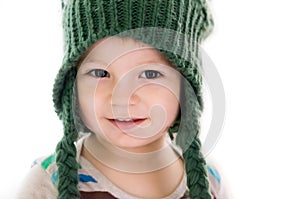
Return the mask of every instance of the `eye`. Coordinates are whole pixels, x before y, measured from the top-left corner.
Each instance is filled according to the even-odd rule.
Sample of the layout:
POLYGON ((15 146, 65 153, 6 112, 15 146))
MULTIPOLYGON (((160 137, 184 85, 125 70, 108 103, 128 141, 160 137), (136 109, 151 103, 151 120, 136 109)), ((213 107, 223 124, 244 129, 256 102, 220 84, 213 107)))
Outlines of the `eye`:
POLYGON ((89 74, 95 77, 99 78, 110 77, 110 75, 108 71, 100 69, 94 69, 90 71, 89 71, 88 75, 89 74))
POLYGON ((142 78, 152 79, 157 78, 163 75, 159 72, 154 70, 147 70, 143 72, 140 76, 142 78))

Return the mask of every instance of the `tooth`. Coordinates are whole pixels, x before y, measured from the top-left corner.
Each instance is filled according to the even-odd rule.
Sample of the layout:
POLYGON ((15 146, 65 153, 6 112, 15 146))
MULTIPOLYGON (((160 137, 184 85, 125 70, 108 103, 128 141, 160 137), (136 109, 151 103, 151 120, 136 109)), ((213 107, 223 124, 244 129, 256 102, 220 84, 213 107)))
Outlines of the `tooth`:
POLYGON ((130 119, 116 119, 119 121, 124 122, 125 121, 126 122, 133 121, 130 119))

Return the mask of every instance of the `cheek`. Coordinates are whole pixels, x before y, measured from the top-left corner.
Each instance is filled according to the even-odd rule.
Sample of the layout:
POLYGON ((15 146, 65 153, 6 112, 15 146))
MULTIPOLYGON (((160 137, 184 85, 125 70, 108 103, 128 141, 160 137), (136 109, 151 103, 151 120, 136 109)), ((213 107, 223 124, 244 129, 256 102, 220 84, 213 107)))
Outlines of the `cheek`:
POLYGON ((145 103, 147 103, 148 108, 154 107, 161 107, 161 111, 163 111, 165 116, 166 116, 165 121, 166 121, 168 126, 173 123, 177 116, 180 108, 178 96, 179 96, 179 91, 175 91, 173 92, 166 88, 161 86, 148 86, 150 87, 141 89, 141 96, 143 96, 145 103), (150 93, 149 90, 153 90, 150 93))
POLYGON ((166 110, 167 114, 167 124, 168 126, 172 125, 175 120, 176 119, 179 112, 180 106, 178 100, 178 99, 173 96, 170 96, 168 99, 168 101, 165 101, 165 106, 164 106, 166 110))
POLYGON ((82 119, 86 126, 93 130, 94 128, 95 130, 95 125, 97 124, 97 120, 95 116, 97 113, 95 112, 97 104, 94 103, 97 101, 95 97, 97 96, 95 92, 96 86, 95 84, 92 84, 88 82, 83 81, 79 81, 77 84, 78 100, 79 107, 80 111, 80 115, 82 119))

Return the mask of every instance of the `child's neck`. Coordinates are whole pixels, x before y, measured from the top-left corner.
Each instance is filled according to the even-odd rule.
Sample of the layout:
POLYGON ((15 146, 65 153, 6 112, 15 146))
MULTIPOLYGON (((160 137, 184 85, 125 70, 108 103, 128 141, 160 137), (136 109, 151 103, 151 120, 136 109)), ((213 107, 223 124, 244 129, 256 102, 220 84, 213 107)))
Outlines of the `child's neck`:
POLYGON ((102 139, 98 139, 95 134, 90 134, 92 135, 88 136, 84 143, 84 150, 97 161, 115 170, 127 173, 143 173, 152 172, 163 168, 168 166, 178 160, 180 156, 169 143, 165 142, 165 144, 158 150, 146 153, 135 153, 126 151, 115 146, 102 139))
POLYGON ((151 155, 149 156, 138 156, 122 151, 126 155, 122 158, 122 153, 116 155, 113 151, 109 151, 97 140, 96 136, 92 135, 85 140, 82 152, 82 156, 88 160, 94 167, 100 171, 114 184, 129 194, 142 198, 163 198, 174 192, 182 181, 184 177, 184 164, 182 158, 168 145, 160 152, 154 152, 158 156, 151 155), (112 161, 109 165, 106 161, 112 161))

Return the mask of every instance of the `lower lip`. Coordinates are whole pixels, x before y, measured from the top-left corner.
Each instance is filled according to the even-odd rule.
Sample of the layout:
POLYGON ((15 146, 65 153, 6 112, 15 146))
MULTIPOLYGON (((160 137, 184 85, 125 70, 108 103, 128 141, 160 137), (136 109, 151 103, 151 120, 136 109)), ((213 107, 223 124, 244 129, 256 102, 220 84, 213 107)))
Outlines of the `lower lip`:
POLYGON ((139 125, 145 121, 147 119, 138 119, 140 120, 136 120, 129 122, 122 122, 114 120, 109 120, 114 126, 122 130, 128 130, 138 126, 139 125))

